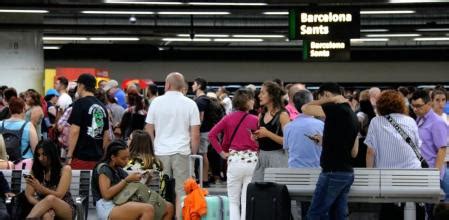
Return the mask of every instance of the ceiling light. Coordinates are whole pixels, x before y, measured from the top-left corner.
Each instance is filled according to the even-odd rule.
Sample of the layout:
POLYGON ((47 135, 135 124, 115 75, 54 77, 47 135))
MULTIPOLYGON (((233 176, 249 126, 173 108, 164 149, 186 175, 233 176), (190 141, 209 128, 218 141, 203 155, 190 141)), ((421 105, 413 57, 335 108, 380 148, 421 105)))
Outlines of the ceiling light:
POLYGON ((366 37, 417 37, 421 36, 421 34, 367 34, 366 37))
POLYGON ((45 40, 50 41, 84 41, 88 39, 85 37, 44 37, 42 38, 45 42, 45 40))
POLYGON ((134 4, 151 5, 180 5, 185 4, 182 2, 167 2, 149 1, 137 1, 127 0, 123 1, 119 0, 105 0, 105 3, 114 4, 134 4))
POLYGON ((354 43, 361 42, 385 42, 390 40, 387 38, 359 38, 357 39, 350 39, 351 42, 356 42, 354 43))
POLYGON ((416 31, 425 32, 432 32, 445 31, 449 31, 449 28, 423 28, 419 29, 416 29, 416 31))
POLYGON ((389 10, 387 11, 360 11, 360 14, 412 14, 416 12, 413 10, 389 10))
POLYGON ((449 41, 449 37, 425 37, 423 38, 414 38, 414 41, 449 41))
POLYGON ((61 48, 60 46, 43 46, 43 49, 46 50, 57 50, 61 48))
POLYGON ((284 35, 232 35, 232 37, 239 38, 283 38, 286 36, 284 35))
POLYGON ((272 11, 268 12, 263 12, 264 15, 287 15, 290 13, 287 11, 272 11))
POLYGON ((46 10, 26 10, 10 9, 0 9, 0 13, 36 13, 38 14, 47 13, 50 11, 46 10))
POLYGON ((262 42, 265 40, 258 38, 260 39, 252 38, 254 39, 248 38, 216 38, 218 39, 213 39, 214 42, 262 42))
MULTIPOLYGON (((220 37, 224 38, 225 37, 229 37, 229 35, 223 34, 194 34, 194 37, 215 37, 220 38, 220 37)), ((190 34, 177 34, 178 37, 190 37, 190 34)))
POLYGON ((214 6, 264 6, 268 4, 266 3, 242 3, 224 2, 190 2, 189 5, 193 5, 214 6))
POLYGON ((211 11, 206 12, 206 11, 201 12, 187 11, 181 12, 183 11, 176 11, 178 12, 173 11, 170 11, 166 12, 159 12, 156 14, 163 15, 228 15, 231 13, 229 12, 209 12, 211 11))
POLYGON ((89 39, 89 40, 96 41, 139 41, 140 39, 136 37, 92 37, 90 38, 89 39))
POLYGON ((188 38, 162 38, 162 41, 172 41, 187 42, 191 41, 198 42, 208 42, 212 40, 208 38, 196 38, 192 39, 188 38))
POLYGON ((387 32, 390 30, 386 29, 361 29, 360 32, 387 32))
POLYGON ((117 14, 134 15, 149 15, 154 14, 154 12, 146 11, 81 11, 81 13, 86 14, 117 14))
POLYGON ((392 4, 401 3, 434 3, 443 2, 447 2, 447 0, 389 0, 389 3, 394 3, 392 4))

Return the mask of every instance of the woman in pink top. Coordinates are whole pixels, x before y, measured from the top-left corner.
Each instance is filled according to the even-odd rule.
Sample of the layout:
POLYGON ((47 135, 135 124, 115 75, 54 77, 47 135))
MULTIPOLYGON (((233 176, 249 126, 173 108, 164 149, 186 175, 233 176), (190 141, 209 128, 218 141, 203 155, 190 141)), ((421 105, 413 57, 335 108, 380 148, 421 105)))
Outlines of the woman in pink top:
POLYGON ((227 179, 227 186, 230 205, 230 220, 245 220, 246 200, 246 189, 252 178, 254 170, 258 160, 257 154, 258 150, 258 145, 251 137, 251 132, 257 130, 257 125, 258 121, 257 117, 248 113, 248 111, 253 109, 254 103, 254 96, 251 91, 241 89, 236 92, 232 102, 233 106, 236 111, 226 116, 212 128, 208 136, 212 145, 221 157, 228 160, 227 179), (220 134, 222 134, 222 142, 219 141, 220 134))

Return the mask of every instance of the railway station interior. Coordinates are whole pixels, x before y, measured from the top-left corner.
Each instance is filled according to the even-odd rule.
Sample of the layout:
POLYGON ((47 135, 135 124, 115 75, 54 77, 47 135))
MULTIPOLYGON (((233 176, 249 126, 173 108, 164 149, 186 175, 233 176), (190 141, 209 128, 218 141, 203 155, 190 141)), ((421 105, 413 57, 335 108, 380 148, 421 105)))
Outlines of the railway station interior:
POLYGON ((323 219, 378 220, 436 220, 449 219, 449 115, 449 0, 155 0, 0 0, 0 219, 119 219, 308 220, 323 219))

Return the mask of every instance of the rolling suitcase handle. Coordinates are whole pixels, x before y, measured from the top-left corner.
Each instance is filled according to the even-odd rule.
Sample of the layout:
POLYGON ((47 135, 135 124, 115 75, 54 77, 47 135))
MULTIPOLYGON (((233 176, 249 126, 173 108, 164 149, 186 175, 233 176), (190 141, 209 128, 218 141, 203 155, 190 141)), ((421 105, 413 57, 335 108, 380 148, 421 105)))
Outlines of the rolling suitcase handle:
POLYGON ((199 161, 199 171, 198 173, 199 177, 200 187, 203 187, 203 167, 203 157, 200 155, 190 155, 189 158, 189 175, 190 177, 194 177, 194 162, 197 158, 199 161))

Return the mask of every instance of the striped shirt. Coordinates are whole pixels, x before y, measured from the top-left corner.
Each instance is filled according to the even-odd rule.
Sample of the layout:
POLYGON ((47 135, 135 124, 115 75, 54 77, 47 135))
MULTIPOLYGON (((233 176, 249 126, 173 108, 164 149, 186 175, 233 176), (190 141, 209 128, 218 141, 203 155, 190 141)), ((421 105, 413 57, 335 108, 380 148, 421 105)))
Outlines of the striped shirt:
MULTIPOLYGON (((364 143, 375 151, 374 167, 379 168, 421 168, 420 162, 411 147, 402 137, 386 118, 382 116, 376 116, 370 123, 367 136, 364 143)), ((415 121, 411 117, 401 114, 391 114, 391 116, 407 134, 411 138, 415 145, 420 147, 422 143, 419 137, 418 128, 415 121)))

